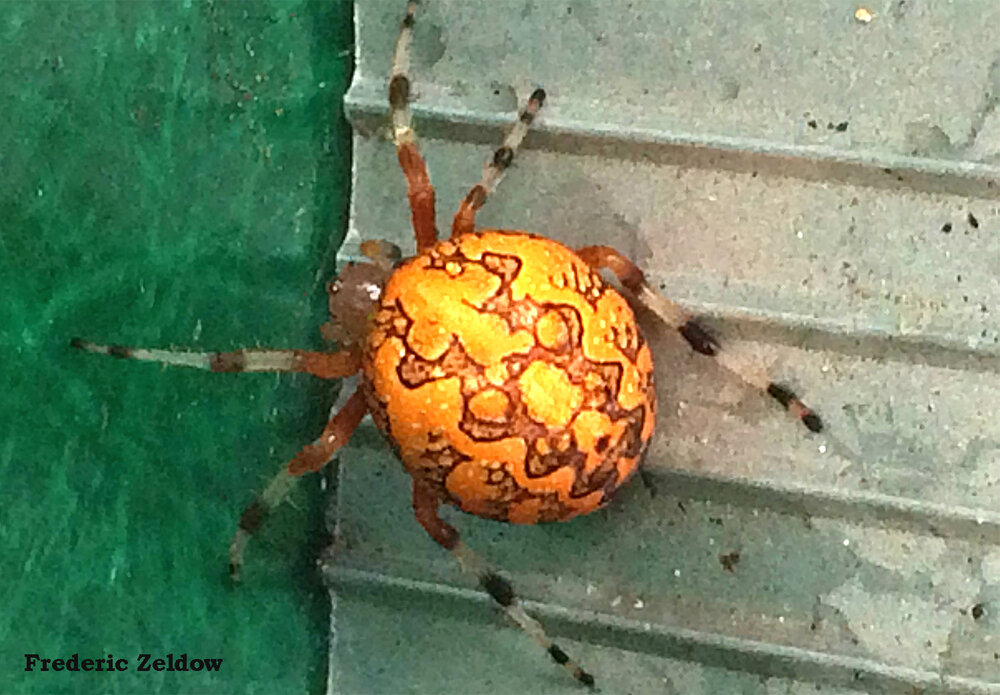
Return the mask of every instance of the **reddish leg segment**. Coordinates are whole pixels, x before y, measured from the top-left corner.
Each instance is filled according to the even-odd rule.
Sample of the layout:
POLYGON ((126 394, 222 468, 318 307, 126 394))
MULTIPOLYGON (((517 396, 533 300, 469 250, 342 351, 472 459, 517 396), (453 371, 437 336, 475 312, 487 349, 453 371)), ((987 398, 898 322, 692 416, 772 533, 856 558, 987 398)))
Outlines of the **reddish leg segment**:
MULTIPOLYGON (((124 347, 119 345, 99 345, 74 337, 70 346, 91 352, 122 358, 157 362, 162 364, 191 367, 218 372, 305 372, 324 379, 342 378, 356 373, 360 367, 360 353, 355 350, 326 353, 292 350, 244 349, 227 352, 198 352, 124 347)), ((238 528, 230 544, 230 574, 238 581, 244 550, 250 535, 258 529, 267 513, 285 499, 297 480, 303 473, 320 470, 346 442, 365 414, 366 406, 360 392, 355 392, 341 409, 329 421, 318 439, 301 450, 268 485, 260 496, 247 507, 241 516, 238 528)))
POLYGON ((257 531, 267 514, 285 499, 301 475, 305 473, 319 471, 327 464, 341 447, 345 445, 367 411, 361 391, 355 391, 340 410, 330 419, 319 437, 312 443, 304 447, 271 481, 260 495, 246 507, 239 521, 238 528, 230 544, 230 575, 236 582, 240 579, 244 550, 251 535, 257 531))
POLYGON ((157 362, 163 364, 196 368, 216 372, 305 372, 324 379, 333 379, 351 375, 360 369, 360 352, 355 350, 349 350, 331 353, 315 352, 293 349, 279 350, 259 348, 248 348, 225 352, 200 352, 128 347, 120 345, 100 345, 75 337, 70 343, 71 347, 118 358, 157 362))
POLYGON ((472 188, 462 202, 453 220, 452 237, 474 232, 475 227, 475 215, 484 203, 487 197, 494 189, 511 163, 516 152, 527 133, 529 128, 543 105, 546 95, 544 89, 536 88, 531 95, 524 109, 520 112, 519 119, 507 135, 503 143, 484 165, 482 180, 472 188))
POLYGON ((717 341, 690 315, 678 305, 651 288, 642 272, 630 259, 608 246, 589 246, 577 250, 578 255, 593 268, 606 268, 615 274, 623 286, 641 303, 653 311, 668 325, 678 331, 696 352, 713 357, 726 369, 748 384, 772 397, 782 405, 791 416, 799 420, 812 432, 822 432, 823 426, 821 418, 810 409, 787 387, 773 382, 763 368, 732 353, 725 352, 717 341))
POLYGON ((526 612, 519 598, 508 581, 499 575, 465 545, 456 529, 440 518, 438 511, 440 501, 433 492, 414 477, 413 492, 413 507, 418 522, 438 544, 451 552, 464 572, 475 577, 478 583, 504 611, 507 616, 545 649, 554 661, 565 668, 576 680, 593 688, 595 684, 593 676, 581 668, 579 664, 569 658, 565 651, 551 640, 540 623, 526 612))
POLYGON ((426 163, 418 149, 415 132, 411 125, 409 102, 410 83, 407 75, 409 67, 409 47, 411 42, 416 3, 410 1, 396 42, 388 90, 393 139, 396 146, 398 160, 408 184, 408 195, 414 232, 418 251, 428 248, 437 241, 435 214, 435 192, 429 178, 426 163))

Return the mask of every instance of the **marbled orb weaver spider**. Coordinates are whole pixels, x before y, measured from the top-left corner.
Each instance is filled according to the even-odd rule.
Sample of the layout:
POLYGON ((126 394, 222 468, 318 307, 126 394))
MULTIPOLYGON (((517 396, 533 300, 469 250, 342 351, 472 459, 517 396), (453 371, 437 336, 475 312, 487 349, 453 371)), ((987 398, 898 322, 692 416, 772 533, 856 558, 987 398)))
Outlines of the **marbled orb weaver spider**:
POLYGON ((486 163, 482 180, 470 189, 454 217, 450 240, 437 240, 434 191, 410 119, 408 64, 416 2, 409 2, 396 41, 388 89, 393 140, 407 185, 417 254, 400 262, 398 249, 384 242, 365 242, 361 249, 372 262, 348 265, 329 286, 331 319, 324 333, 340 342, 339 352, 251 349, 212 353, 133 348, 74 339, 71 346, 100 354, 224 372, 305 372, 326 380, 361 374, 361 384, 329 421, 318 439, 303 448, 244 510, 230 545, 230 573, 238 581, 246 542, 304 473, 319 471, 330 461, 368 412, 388 439, 412 478, 414 516, 433 539, 448 551, 510 617, 581 683, 594 687, 595 678, 567 655, 523 608, 510 583, 464 545, 457 530, 438 516, 444 502, 479 516, 520 524, 565 520, 600 509, 635 472, 654 429, 656 407, 652 355, 626 298, 600 276, 601 269, 613 274, 632 300, 652 310, 697 352, 714 358, 747 384, 771 396, 812 432, 821 432, 823 422, 786 387, 774 383, 763 370, 722 350, 718 342, 678 305, 654 291, 634 262, 606 245, 574 249, 523 231, 475 228, 475 215, 504 174, 545 100, 545 91, 536 88, 503 142, 486 163))

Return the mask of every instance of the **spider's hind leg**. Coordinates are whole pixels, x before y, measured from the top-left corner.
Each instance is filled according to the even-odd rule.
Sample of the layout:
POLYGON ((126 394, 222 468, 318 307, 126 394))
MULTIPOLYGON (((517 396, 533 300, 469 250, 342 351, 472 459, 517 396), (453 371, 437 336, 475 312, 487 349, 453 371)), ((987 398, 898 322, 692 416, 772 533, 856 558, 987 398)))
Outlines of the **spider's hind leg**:
POLYGON ((549 637, 540 623, 526 612, 519 598, 508 581, 491 568, 462 541, 457 530, 441 518, 438 512, 440 502, 434 492, 414 477, 413 488, 413 507, 417 520, 434 540, 456 558, 463 572, 474 576, 479 584, 503 610, 507 616, 538 643, 556 663, 563 667, 579 682, 593 688, 595 684, 594 677, 586 671, 549 637))
POLYGON ((669 326, 679 332, 693 350, 701 354, 712 357, 724 368, 749 385, 773 398, 793 417, 800 421, 809 430, 817 433, 823 431, 823 423, 820 417, 801 401, 789 387, 773 382, 764 368, 734 353, 723 350, 721 346, 701 324, 677 304, 651 288, 642 272, 630 259, 608 246, 589 246, 577 250, 577 255, 594 268, 605 268, 614 273, 625 288, 642 304, 654 312, 669 326))

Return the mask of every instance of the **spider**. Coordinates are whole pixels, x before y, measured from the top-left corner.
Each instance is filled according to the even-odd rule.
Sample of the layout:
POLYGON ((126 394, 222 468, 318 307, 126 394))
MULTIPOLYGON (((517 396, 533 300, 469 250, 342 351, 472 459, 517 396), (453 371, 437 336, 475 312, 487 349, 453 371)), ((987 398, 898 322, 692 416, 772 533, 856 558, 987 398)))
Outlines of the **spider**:
POLYGON ((711 357, 750 386, 769 395, 813 433, 822 431, 822 421, 787 387, 774 383, 764 370, 727 352, 689 313, 651 288, 640 268, 610 246, 569 247, 524 231, 476 228, 476 215, 498 184, 546 100, 544 89, 535 89, 499 148, 485 163, 481 181, 471 188, 454 215, 450 239, 439 240, 435 220, 435 193, 409 116, 409 53, 417 3, 409 2, 396 40, 388 88, 392 135, 407 187, 417 254, 401 261, 399 250, 387 242, 367 241, 361 247, 370 262, 348 264, 329 285, 331 321, 322 330, 341 347, 335 352, 249 348, 225 352, 193 352, 100 345, 75 337, 70 345, 93 353, 222 372, 305 372, 322 379, 340 379, 360 372, 360 384, 328 422, 319 437, 291 459, 242 513, 229 552, 231 577, 238 582, 247 541, 303 474, 321 470, 347 441, 366 414, 371 414, 412 478, 412 504, 417 522, 472 575, 501 609, 580 683, 593 687, 596 679, 550 638, 540 624, 526 612, 509 582, 464 544, 458 531, 439 516, 440 505, 448 503, 477 516, 521 524, 566 520, 601 508, 636 471, 654 430, 656 407, 652 355, 626 297, 650 309, 696 352, 711 357), (603 270, 617 278, 621 291, 601 276, 603 270))

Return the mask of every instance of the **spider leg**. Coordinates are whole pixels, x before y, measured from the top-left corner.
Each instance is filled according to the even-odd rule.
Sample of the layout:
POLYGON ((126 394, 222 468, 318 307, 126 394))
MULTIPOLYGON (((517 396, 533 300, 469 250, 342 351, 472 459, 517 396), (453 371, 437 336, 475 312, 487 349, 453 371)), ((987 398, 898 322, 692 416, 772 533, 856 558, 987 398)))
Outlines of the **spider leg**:
POLYGON ((426 163, 417 147, 416 134, 412 126, 409 105, 410 83, 407 74, 409 70, 409 50, 412 38, 412 30, 417 3, 412 1, 407 4, 406 15, 402 21, 399 34, 396 41, 388 90, 393 139, 396 146, 398 160, 408 184, 408 195, 414 232, 418 251, 428 248, 436 242, 437 236, 435 217, 435 191, 430 181, 426 163))
POLYGON ((259 529, 265 517, 284 500, 303 474, 318 471, 325 466, 341 447, 345 445, 367 411, 362 393, 356 390, 337 413, 329 420, 320 436, 312 443, 302 448, 270 482, 261 494, 248 505, 240 517, 237 530, 230 543, 230 556, 229 571, 233 581, 239 581, 245 548, 251 535, 259 529))
MULTIPOLYGON (((293 350, 242 349, 228 352, 194 352, 125 347, 118 345, 99 345, 74 337, 71 346, 85 351, 117 357, 157 362, 162 364, 191 367, 218 372, 306 372, 325 380, 353 375, 360 367, 360 354, 355 350, 326 353, 293 350)), ((341 409, 328 422, 319 438, 302 449, 268 485, 258 498, 251 502, 241 516, 237 530, 230 544, 230 573, 234 580, 239 580, 243 552, 250 535, 258 529, 267 513, 283 501, 301 474, 320 470, 347 440, 367 411, 362 395, 356 391, 341 409)))
POLYGON ((118 358, 157 362, 161 364, 196 368, 216 372, 305 372, 324 379, 340 378, 357 372, 360 367, 360 354, 355 349, 329 353, 290 349, 284 350, 249 348, 225 352, 200 352, 128 347, 120 345, 100 345, 78 338, 73 338, 70 343, 71 347, 94 353, 107 355, 118 358))
POLYGON ((453 221, 452 238, 473 232, 475 227, 475 215, 484 203, 487 197, 494 189, 511 163, 518 148, 526 135, 531 124, 540 110, 546 97, 545 91, 539 87, 532 92, 526 105, 519 115, 519 119, 508 133, 502 144, 485 163, 481 181, 473 187, 462 201, 453 221))
POLYGON ((434 540, 454 556, 464 572, 475 577, 479 584, 504 611, 509 618, 544 648, 554 661, 565 668, 579 682, 591 687, 595 685, 594 677, 569 657, 564 650, 551 640, 540 623, 526 612, 519 597, 515 593, 510 583, 491 568, 462 541, 457 530, 441 518, 438 513, 440 502, 435 493, 414 477, 413 494, 413 507, 417 520, 434 540))
POLYGON ((716 340, 690 315, 677 304, 652 289, 641 270, 629 259, 609 246, 589 246, 577 250, 578 255, 592 267, 608 269, 616 275, 623 286, 641 303, 653 311, 669 326, 677 330, 693 349, 700 354, 713 357, 726 369, 751 386, 774 398, 793 417, 802 422, 805 427, 813 432, 823 431, 822 419, 802 402, 790 388, 772 381, 765 369, 734 353, 724 351, 716 340))

